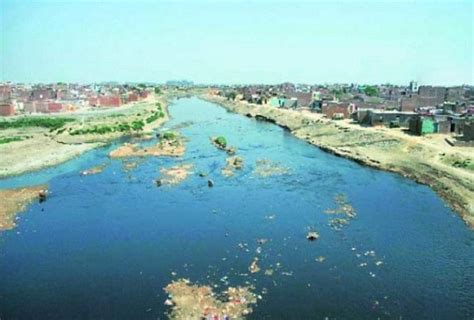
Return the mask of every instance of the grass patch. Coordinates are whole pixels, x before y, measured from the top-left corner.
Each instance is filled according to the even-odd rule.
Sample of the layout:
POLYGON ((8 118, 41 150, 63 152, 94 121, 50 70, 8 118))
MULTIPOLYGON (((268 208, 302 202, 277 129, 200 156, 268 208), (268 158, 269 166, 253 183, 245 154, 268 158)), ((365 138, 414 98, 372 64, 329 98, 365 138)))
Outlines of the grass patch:
POLYGON ((22 137, 0 137, 0 144, 4 144, 17 141, 21 141, 25 139, 22 137))
POLYGON ((55 130, 63 127, 66 123, 71 122, 76 120, 71 118, 55 117, 24 117, 16 119, 4 121, 0 121, 0 129, 20 128, 31 127, 38 127, 47 128, 51 130, 55 130))

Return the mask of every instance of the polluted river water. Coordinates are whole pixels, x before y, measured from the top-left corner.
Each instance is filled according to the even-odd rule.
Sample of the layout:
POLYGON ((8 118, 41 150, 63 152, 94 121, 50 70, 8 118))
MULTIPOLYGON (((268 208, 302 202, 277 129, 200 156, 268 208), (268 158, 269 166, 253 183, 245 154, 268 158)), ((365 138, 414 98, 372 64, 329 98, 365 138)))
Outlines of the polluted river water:
MULTIPOLYGON (((60 166, 0 181, 1 189, 47 183, 49 192, 47 202, 30 204, 25 212, 18 215, 15 229, 0 232, 0 319, 143 319, 196 318, 225 310, 229 318, 266 319, 373 319, 377 318, 436 319, 472 319, 474 315, 474 234, 450 208, 429 188, 394 174, 378 171, 326 153, 294 137, 279 127, 230 113, 215 105, 195 98, 174 100, 169 109, 171 118, 159 131, 174 130, 185 139, 186 151, 182 157, 154 157, 109 159, 107 155, 125 141, 91 151, 60 166), (210 137, 224 136, 229 146, 235 147, 235 159, 212 144, 210 137), (176 182, 157 186, 156 179, 171 172, 179 172, 176 182), (83 176, 80 172, 99 166, 101 170, 83 176)), ((157 143, 155 139, 141 143, 145 146, 157 143)))

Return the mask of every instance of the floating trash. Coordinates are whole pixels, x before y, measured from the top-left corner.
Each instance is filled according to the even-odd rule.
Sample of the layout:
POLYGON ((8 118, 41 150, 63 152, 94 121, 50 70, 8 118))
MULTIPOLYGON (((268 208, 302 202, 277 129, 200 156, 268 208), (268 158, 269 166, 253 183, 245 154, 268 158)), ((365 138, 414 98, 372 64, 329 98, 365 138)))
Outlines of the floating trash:
POLYGON ((315 240, 319 239, 319 235, 318 233, 314 231, 310 231, 309 233, 308 231, 307 237, 306 235, 307 240, 311 241, 315 241, 315 240))
POLYGON ((241 319, 252 312, 252 307, 257 301, 257 296, 251 291, 253 287, 230 287, 221 294, 216 295, 209 286, 200 286, 191 284, 189 280, 185 279, 174 281, 164 288, 165 292, 170 296, 165 301, 165 305, 170 306, 171 310, 169 315, 171 319, 241 319))
POLYGON ((261 270, 259 266, 258 265, 258 260, 259 260, 256 256, 249 267, 249 271, 252 273, 256 273, 260 271, 261 270))
POLYGON ((326 259, 324 256, 320 256, 315 259, 315 260, 320 263, 324 262, 326 259))

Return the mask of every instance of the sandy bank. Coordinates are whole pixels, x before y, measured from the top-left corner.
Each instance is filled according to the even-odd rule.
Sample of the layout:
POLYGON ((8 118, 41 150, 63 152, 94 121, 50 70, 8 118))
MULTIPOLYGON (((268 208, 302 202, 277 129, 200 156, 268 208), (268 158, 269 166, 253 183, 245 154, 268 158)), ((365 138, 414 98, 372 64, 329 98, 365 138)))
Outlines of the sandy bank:
POLYGON ((165 141, 160 142, 153 146, 147 147, 140 147, 139 145, 126 143, 120 147, 110 152, 109 155, 110 158, 121 158, 134 157, 157 156, 162 156, 177 157, 182 156, 185 152, 185 146, 182 142, 178 141, 165 141))
POLYGON ((335 121, 322 117, 322 115, 309 112, 290 110, 230 101, 218 96, 202 95, 203 99, 219 104, 230 111, 258 119, 271 122, 287 129, 297 137, 336 155, 351 159, 368 166, 397 173, 421 183, 429 186, 441 196, 455 211, 459 213, 467 224, 474 228, 474 172, 468 169, 455 167, 443 159, 450 158, 460 158, 473 160, 473 148, 453 147, 448 145, 441 136, 413 137, 397 129, 379 128, 364 128, 346 121, 335 121))
POLYGON ((32 127, 3 130, 7 136, 26 135, 28 139, 4 144, 0 144, 0 178, 16 175, 57 165, 67 161, 95 148, 102 146, 124 136, 136 135, 138 139, 150 136, 154 128, 161 126, 168 118, 167 105, 170 98, 167 94, 158 97, 154 97, 142 102, 117 108, 98 111, 83 111, 75 113, 62 114, 53 116, 63 116, 77 120, 67 124, 61 131, 53 132, 44 128, 32 127), (70 135, 69 132, 77 129, 116 124, 120 122, 130 122, 148 117, 156 107, 156 102, 161 104, 164 116, 150 123, 146 123, 141 133, 119 132, 113 132, 105 134, 92 134, 70 135))
POLYGON ((40 191, 45 191, 47 187, 43 185, 12 189, 0 190, 0 231, 13 229, 15 226, 15 218, 17 214, 25 210, 28 204, 37 199, 38 199, 40 191))

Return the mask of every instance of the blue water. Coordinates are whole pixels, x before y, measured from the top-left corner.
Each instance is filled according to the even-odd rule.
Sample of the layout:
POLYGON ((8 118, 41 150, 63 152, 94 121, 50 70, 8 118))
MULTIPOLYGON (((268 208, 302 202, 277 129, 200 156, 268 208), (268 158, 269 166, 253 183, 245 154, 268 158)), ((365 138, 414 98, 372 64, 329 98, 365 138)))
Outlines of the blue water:
POLYGON ((321 318, 354 319, 398 318, 411 319, 472 319, 474 315, 474 235, 434 192, 428 188, 398 176, 364 167, 345 159, 335 157, 297 139, 278 127, 229 113, 213 104, 193 98, 175 101, 170 108, 172 118, 164 129, 187 124, 179 130, 188 140, 186 154, 181 158, 148 158, 129 172, 123 172, 121 160, 107 160, 106 155, 115 145, 92 151, 61 166, 0 181, 1 188, 48 182, 51 196, 46 202, 33 204, 19 217, 17 229, 0 233, 0 319, 165 319, 168 308, 163 303, 166 298, 163 288, 174 279, 185 277, 196 283, 219 286, 216 291, 223 290, 228 286, 219 280, 226 275, 231 286, 251 284, 263 298, 255 307, 249 319, 317 319, 321 318), (216 184, 208 189, 207 179, 194 174, 180 185, 156 187, 152 181, 159 176, 159 169, 181 163, 193 163, 195 172, 206 171, 216 184), (245 167, 232 178, 223 177, 220 172, 228 155, 209 144, 209 136, 224 135, 245 160, 245 167), (340 231, 333 230, 327 223, 331 217, 323 211, 335 207, 334 197, 343 193, 359 215, 340 231), (288 174, 263 178, 253 174, 256 159, 268 159, 290 169, 288 174), (101 174, 82 177, 78 172, 105 162, 109 164, 101 174), (255 256, 259 256, 260 273, 250 274, 247 269, 255 256), (308 229, 318 230, 321 238, 313 243, 305 240, 308 229), (255 241, 261 237, 270 240, 261 246, 255 241), (274 269, 272 277, 263 273, 268 267, 274 269), (325 256, 325 262, 314 261, 317 256, 325 256), (262 250, 261 255, 254 252, 259 245, 262 250), (247 245, 248 251, 239 247, 239 243, 247 245), (363 254, 373 250, 375 257, 363 254))

